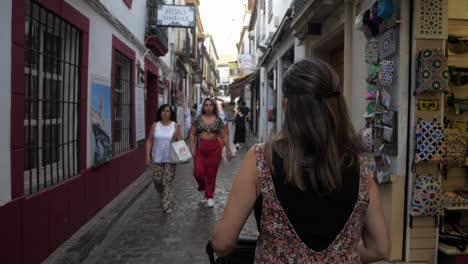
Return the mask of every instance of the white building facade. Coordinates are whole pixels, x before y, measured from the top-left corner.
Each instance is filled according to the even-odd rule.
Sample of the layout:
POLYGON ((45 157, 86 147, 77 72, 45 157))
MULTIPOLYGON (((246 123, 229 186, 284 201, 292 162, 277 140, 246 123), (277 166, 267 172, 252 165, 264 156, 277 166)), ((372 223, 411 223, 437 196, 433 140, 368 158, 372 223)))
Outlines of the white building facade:
MULTIPOLYGON (((40 263, 76 231, 139 176, 145 170, 145 156, 144 141, 151 125, 155 120, 157 108, 163 103, 175 103, 182 93, 188 99, 196 92, 192 81, 200 66, 197 60, 196 37, 197 28, 186 29, 160 28, 155 23, 155 9, 165 1, 99 0, 4 0, 0 9, 0 26, 3 35, 0 39, 0 52, 4 55, 0 63, 0 81, 4 86, 0 91, 0 118, 3 124, 0 128, 1 165, 0 182, 0 237, 0 263, 40 263)), ((195 6, 200 2, 176 0, 167 4, 191 5, 195 6)), ((198 31, 202 28, 198 14, 198 31)))

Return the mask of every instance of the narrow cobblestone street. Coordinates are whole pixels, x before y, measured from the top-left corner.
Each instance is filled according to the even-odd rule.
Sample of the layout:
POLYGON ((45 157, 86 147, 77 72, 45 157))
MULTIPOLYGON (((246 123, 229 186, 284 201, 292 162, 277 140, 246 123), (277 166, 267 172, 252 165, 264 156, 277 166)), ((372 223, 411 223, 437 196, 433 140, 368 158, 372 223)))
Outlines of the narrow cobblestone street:
MULTIPOLYGON (((159 196, 153 187, 147 188, 143 195, 133 204, 110 230, 105 239, 95 248, 84 262, 88 264, 99 263, 209 263, 205 250, 205 246, 217 221, 222 214, 233 180, 247 148, 242 148, 234 158, 228 163, 222 162, 218 173, 215 196, 215 207, 211 209, 201 203, 199 195, 196 191, 196 183, 192 175, 192 164, 178 165, 175 182, 176 183, 172 215, 163 214, 159 196)), ((256 237, 258 233, 252 213, 240 236, 256 237)))

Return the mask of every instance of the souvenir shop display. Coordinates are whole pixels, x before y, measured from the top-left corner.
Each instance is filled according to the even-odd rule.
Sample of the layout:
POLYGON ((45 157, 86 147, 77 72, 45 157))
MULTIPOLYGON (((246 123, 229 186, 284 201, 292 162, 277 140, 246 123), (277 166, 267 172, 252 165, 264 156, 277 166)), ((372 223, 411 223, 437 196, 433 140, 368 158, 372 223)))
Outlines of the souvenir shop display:
POLYGON ((462 86, 468 84, 468 68, 457 67, 452 65, 449 66, 450 81, 453 85, 458 86, 462 86))
POLYGON ((380 72, 379 77, 380 83, 384 86, 389 87, 393 87, 394 67, 393 61, 386 60, 382 60, 380 63, 380 72))
POLYGON ((416 38, 421 39, 445 39, 447 35, 448 27, 448 9, 446 1, 434 0, 420 0, 418 1, 414 1, 414 9, 416 10, 414 20, 416 29, 414 33, 416 38), (422 10, 419 12, 417 11, 422 10))
MULTIPOLYGON (((379 67, 378 80, 374 83, 378 88, 379 96, 373 123, 378 124, 379 112, 392 111, 392 107, 399 106, 400 114, 408 118, 406 123, 400 125, 407 127, 408 146, 404 146, 408 156, 399 158, 407 162, 406 179, 407 205, 405 209, 408 229, 405 229, 407 257, 405 261, 427 263, 468 263, 468 33, 468 20, 467 11, 460 7, 462 1, 448 0, 419 0, 409 2, 400 1, 394 8, 405 8, 411 18, 409 26, 407 13, 401 13, 401 33, 410 31, 410 40, 408 46, 404 42, 405 34, 399 35, 400 28, 396 27, 394 36, 389 29, 381 30, 375 38, 379 41, 378 62, 379 67), (385 55, 393 49, 383 41, 392 41, 393 37, 400 46, 394 50, 401 55, 385 55), (395 93, 393 89, 398 86, 403 93, 395 93), (390 97, 390 109, 386 100, 387 92, 390 97), (403 56, 409 56, 407 66, 403 56), (404 71, 403 66, 410 68, 409 72, 404 71), (407 81, 409 87, 404 87, 403 81, 407 81)), ((374 133, 388 143, 391 129, 374 128, 374 133)), ((368 80, 374 81, 368 73, 368 80)))
POLYGON ((374 124, 375 134, 375 141, 376 153, 380 155, 385 155, 396 156, 398 151, 397 147, 397 143, 398 119, 398 113, 393 111, 391 112, 380 112, 376 113, 375 118, 374 124))
POLYGON ((394 62, 394 58, 397 48, 397 36, 399 32, 399 27, 394 18, 394 6, 392 0, 380 0, 374 2, 370 8, 359 13, 355 20, 355 26, 357 30, 364 32, 367 42, 364 51, 364 60, 368 65, 368 69, 366 79, 366 90, 363 96, 366 101, 366 108, 363 116, 366 118, 366 127, 358 130, 358 143, 359 147, 366 155, 369 169, 373 174, 376 181, 380 184, 391 183, 391 161, 390 156, 396 156, 398 152, 398 113, 392 110, 392 95, 394 83, 394 74, 397 66, 394 62))
POLYGON ((431 175, 418 175, 414 184, 413 189, 411 205, 411 210, 410 212, 411 216, 434 216, 440 214, 441 204, 441 190, 439 177, 431 175))
POLYGON ((377 64, 379 57, 379 43, 377 39, 369 39, 366 46, 365 57, 365 59, 366 63, 373 64, 377 64))
POLYGON ((394 54, 396 50, 396 32, 394 28, 390 28, 390 29, 386 31, 382 34, 379 37, 379 55, 380 59, 385 59, 394 54))
POLYGON ((417 104, 417 110, 420 111, 439 111, 440 107, 439 104, 439 100, 435 99, 425 99, 419 98, 417 104))
POLYGON ((468 190, 466 189, 457 189, 453 191, 448 191, 444 192, 442 200, 442 204, 443 208, 460 207, 468 206, 468 190))
POLYGON ((374 177, 377 183, 379 184, 383 184, 390 183, 391 179, 391 172, 390 174, 391 166, 391 161, 387 155, 378 154, 374 156, 374 163, 375 161, 374 170, 375 172, 374 177))
POLYGON ((434 119, 432 122, 421 119, 419 119, 417 124, 416 131, 416 136, 415 163, 431 162, 434 163, 442 163, 444 160, 446 149, 444 142, 444 137, 443 128, 441 124, 438 120, 434 119))
POLYGON ((468 140, 468 67, 468 39, 460 35, 448 35, 448 23, 431 23, 435 21, 448 21, 445 1, 436 1, 424 0, 415 2, 415 8, 419 11, 424 5, 433 9, 421 9, 429 12, 422 18, 419 13, 416 17, 416 29, 421 24, 420 30, 415 30, 416 37, 424 44, 423 39, 440 40, 440 46, 432 45, 420 45, 416 51, 416 86, 412 92, 415 97, 415 136, 412 192, 410 214, 412 223, 413 217, 426 216, 435 216, 434 228, 438 235, 434 246, 443 256, 454 255, 467 250, 468 238, 466 217, 454 217, 468 210, 467 160, 468 140), (434 12, 439 8, 443 12, 434 12))
POLYGON ((447 41, 447 48, 452 52, 458 54, 467 53, 468 51, 468 39, 466 39, 466 37, 461 36, 449 35, 447 41))
POLYGON ((378 3, 377 15, 383 19, 389 19, 393 16, 394 12, 394 9, 393 0, 379 0, 378 3))
POLYGON ((421 49, 418 56, 417 71, 417 78, 415 96, 423 93, 431 94, 432 93, 449 92, 449 72, 447 60, 442 50, 443 49, 421 49))
POLYGON ((439 241, 442 242, 447 245, 452 246, 463 252, 467 249, 468 239, 468 232, 465 232, 461 226, 455 225, 451 225, 447 224, 445 225, 444 225, 439 234, 439 241))
POLYGON ((362 152, 367 153, 371 153, 373 152, 374 144, 374 137, 373 128, 369 123, 368 126, 365 128, 360 129, 357 134, 358 142, 358 147, 362 152))

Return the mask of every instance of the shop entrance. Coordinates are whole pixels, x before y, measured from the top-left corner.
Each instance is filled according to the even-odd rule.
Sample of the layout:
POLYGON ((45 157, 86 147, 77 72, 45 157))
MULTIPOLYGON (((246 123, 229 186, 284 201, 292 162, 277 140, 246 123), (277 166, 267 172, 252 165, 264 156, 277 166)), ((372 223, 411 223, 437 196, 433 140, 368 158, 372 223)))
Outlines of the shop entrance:
POLYGON ((267 127, 266 142, 276 134, 276 116, 277 108, 276 103, 277 99, 276 88, 276 77, 275 70, 276 66, 268 73, 267 78, 267 127))
POLYGON ((145 114, 146 121, 145 119, 146 125, 146 134, 148 134, 152 124, 156 119, 156 113, 159 106, 158 99, 159 98, 158 93, 158 77, 154 74, 148 71, 147 70, 147 75, 146 88, 147 92, 146 103, 146 116, 145 114))
POLYGON ((338 74, 340 81, 340 86, 341 90, 343 89, 344 71, 344 45, 340 45, 340 46, 330 51, 330 58, 329 62, 330 64, 338 74))

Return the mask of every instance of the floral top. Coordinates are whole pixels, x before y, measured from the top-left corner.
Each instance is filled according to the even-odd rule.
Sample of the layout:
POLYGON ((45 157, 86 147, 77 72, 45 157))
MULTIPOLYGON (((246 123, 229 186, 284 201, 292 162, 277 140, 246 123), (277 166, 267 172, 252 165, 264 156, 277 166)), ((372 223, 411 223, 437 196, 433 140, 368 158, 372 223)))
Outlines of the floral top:
POLYGON ((193 125, 196 129, 197 134, 199 134, 203 132, 211 133, 215 133, 218 134, 224 127, 224 125, 222 121, 219 117, 216 117, 216 120, 213 122, 214 123, 209 125, 204 122, 202 117, 201 115, 195 119, 193 125))
POLYGON ((262 206, 260 230, 260 236, 257 244, 255 260, 256 264, 267 263, 352 263, 361 263, 357 247, 360 240, 367 210, 369 201, 368 186, 368 175, 367 167, 362 165, 364 161, 360 159, 360 172, 359 195, 353 211, 342 230, 335 239, 325 250, 318 252, 309 248, 303 243, 290 222, 277 197, 271 176, 269 167, 265 165, 263 144, 258 144, 254 147, 256 155, 256 165, 260 183, 261 193, 263 197, 262 206))

